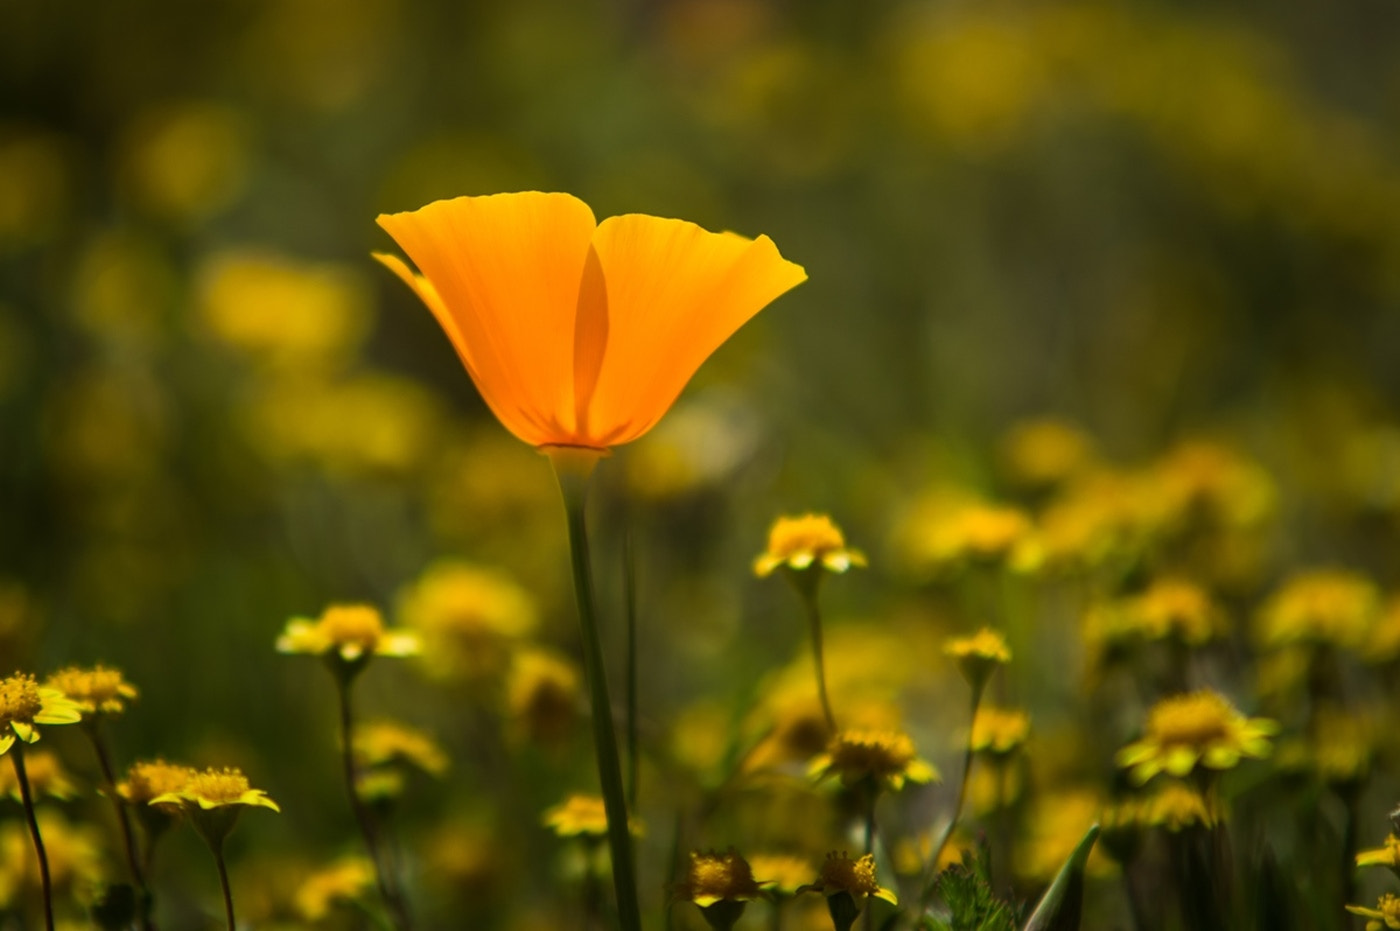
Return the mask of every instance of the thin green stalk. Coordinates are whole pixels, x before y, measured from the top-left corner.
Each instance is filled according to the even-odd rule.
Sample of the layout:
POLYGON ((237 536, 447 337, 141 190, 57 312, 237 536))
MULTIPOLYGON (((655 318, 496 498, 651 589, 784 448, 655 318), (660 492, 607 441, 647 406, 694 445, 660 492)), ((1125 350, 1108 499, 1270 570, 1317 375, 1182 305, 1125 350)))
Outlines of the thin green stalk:
POLYGON ((600 453, 595 451, 556 447, 547 450, 558 480, 565 507, 571 553, 571 562, 582 634, 585 672, 589 687, 595 752, 608 826, 608 836, 619 919, 623 931, 640 931, 641 925, 627 807, 595 607, 585 515, 585 508, 590 475, 600 453))
POLYGON ((153 931, 154 925, 150 916, 150 895, 137 851, 125 802, 116 790, 116 782, 108 751, 100 731, 99 718, 87 718, 81 723, 93 747, 104 780, 103 791, 110 799, 115 810, 130 873, 139 897, 139 921, 143 931, 153 931))
POLYGON ((15 739, 10 752, 30 833, 39 863, 46 931, 53 931, 54 927, 51 880, 48 860, 35 813, 31 789, 24 760, 24 741, 15 739))
POLYGON ((627 635, 626 670, 626 694, 628 766, 627 801, 629 810, 636 810, 640 775, 640 762, 638 732, 638 653, 635 564, 631 530, 624 534, 624 588, 627 635))
POLYGON ((223 845, 221 841, 210 841, 209 845, 215 859, 221 886, 226 918, 227 931, 236 931, 236 923, 230 883, 223 854, 223 845))
POLYGON ((351 694, 352 680, 347 676, 336 676, 339 701, 339 718, 342 754, 342 769, 351 807, 375 869, 377 886, 381 897, 392 916, 395 927, 400 931, 410 931, 411 921, 405 901, 390 876, 379 844, 377 828, 371 813, 360 796, 356 783, 356 770, 353 748, 353 718, 351 694))
POLYGON ((836 722, 828 696, 824 667, 822 623, 814 585, 812 590, 802 590, 802 597, 807 611, 813 647, 818 693, 829 734, 837 734, 836 722))
POLYGON ((931 855, 923 877, 923 905, 928 905, 937 873, 937 865, 960 820, 974 755, 972 728, 975 722, 983 690, 974 686, 972 692, 968 738, 965 748, 962 771, 952 815, 948 825, 931 855))

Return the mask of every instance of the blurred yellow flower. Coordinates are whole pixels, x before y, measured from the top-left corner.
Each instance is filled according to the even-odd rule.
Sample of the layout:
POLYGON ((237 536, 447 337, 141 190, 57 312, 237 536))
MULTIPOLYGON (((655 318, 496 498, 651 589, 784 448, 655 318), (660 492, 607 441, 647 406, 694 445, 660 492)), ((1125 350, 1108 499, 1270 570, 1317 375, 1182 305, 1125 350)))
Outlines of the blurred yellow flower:
POLYGON ((278 652, 338 657, 340 661, 349 664, 361 662, 374 655, 401 657, 419 654, 422 646, 416 634, 406 631, 386 631, 380 611, 369 605, 348 604, 328 606, 318 619, 292 618, 276 642, 278 652))
MULTIPOLYGON (((73 798, 78 791, 71 778, 56 755, 46 750, 36 750, 25 753, 26 773, 32 795, 36 798, 44 796, 65 800, 73 798)), ((0 770, 0 796, 8 796, 16 801, 22 801, 22 793, 13 766, 2 766, 0 770)))
POLYGON ((802 268, 784 260, 767 236, 753 241, 731 233, 712 234, 691 223, 636 214, 614 217, 597 224, 590 207, 571 195, 528 192, 437 201, 416 211, 381 215, 377 220, 419 267, 418 275, 396 256, 375 255, 409 285, 439 320, 487 405, 513 434, 533 446, 574 446, 601 450, 639 438, 662 417, 702 362, 741 325, 771 301, 807 278, 802 268))
POLYGON ((898 545, 912 569, 933 571, 956 570, 970 564, 1000 566, 1019 571, 1031 571, 1038 567, 1041 557, 1030 516, 1018 508, 972 500, 958 493, 937 492, 915 504, 897 532, 898 545))
MULTIPOLYGON (((37 817, 47 856, 49 875, 55 902, 90 896, 106 877, 104 867, 107 860, 99 838, 100 832, 91 826, 72 824, 56 811, 40 810, 37 817)), ((10 912, 22 903, 35 901, 42 893, 40 873, 29 832, 21 820, 0 824, 0 911, 10 912)))
POLYGON ((1044 418, 1017 423, 1003 438, 1000 451, 1004 469, 1017 484, 1038 489, 1056 485, 1068 479, 1091 463, 1094 455, 1092 439, 1074 425, 1052 418, 1044 418))
POLYGON ((1163 770, 1174 776, 1183 777, 1200 765, 1209 769, 1222 770, 1234 767, 1242 757, 1264 758, 1271 752, 1269 737, 1279 732, 1276 722, 1260 718, 1246 718, 1221 695, 1210 689, 1165 698, 1150 709, 1143 738, 1121 749, 1115 758, 1119 766, 1130 769, 1133 781, 1141 785, 1163 770))
POLYGON ((1025 743, 1030 731, 1030 716, 1025 710, 979 705, 971 730, 970 745, 974 752, 981 752, 996 756, 1005 756, 1015 751, 1025 743))
MULTIPOLYGON (((130 766, 126 779, 116 784, 116 790, 120 797, 134 806, 142 807, 153 804, 157 798, 168 798, 183 789, 196 772, 193 768, 156 759, 152 761, 137 761, 130 766)), ((162 802, 154 807, 168 806, 168 810, 172 813, 178 808, 178 800, 162 802)))
POLYGON ((1298 644, 1326 644, 1348 648, 1363 648, 1380 616, 1381 600, 1379 589, 1371 580, 1356 572, 1338 569, 1321 569, 1298 573, 1286 580, 1261 608, 1255 628, 1256 639, 1264 647, 1275 648, 1298 644))
POLYGON ((138 693, 135 687, 127 682, 119 670, 107 668, 99 664, 91 668, 69 667, 49 676, 45 683, 45 687, 57 689, 78 705, 84 714, 116 714, 125 710, 125 701, 137 698, 138 693))
POLYGON ((724 853, 691 851, 686 877, 675 889, 677 900, 690 901, 704 908, 723 902, 746 902, 760 898, 762 894, 749 863, 732 848, 724 853))
POLYGON ((1012 656, 1003 634, 990 628, 983 627, 973 636, 950 639, 945 645, 943 653, 955 660, 961 672, 978 695, 992 672, 999 666, 1009 663, 1012 656))
POLYGON ((120 171, 127 191, 140 206, 159 216, 184 223, 202 220, 229 205, 243 188, 247 174, 248 133, 243 118, 235 111, 208 101, 155 108, 139 116, 128 133, 120 171))
POLYGON ((572 734, 579 714, 581 695, 579 671, 571 661, 553 652, 526 647, 512 655, 510 670, 506 685, 506 700, 511 719, 520 729, 523 736, 535 742, 550 743, 559 741, 572 734))
POLYGON ((1400 839, 1393 833, 1388 835, 1382 847, 1361 851, 1355 855, 1355 866, 1384 866, 1400 873, 1400 839))
POLYGON ((327 917, 335 905, 353 903, 358 901, 375 888, 376 873, 371 862, 365 858, 352 856, 344 858, 306 877, 296 891, 294 901, 295 909, 300 918, 308 922, 317 922, 327 917))
POLYGON ((82 717, 81 707, 57 689, 39 686, 32 675, 17 674, 0 680, 0 755, 6 754, 17 739, 31 744, 39 740, 39 732, 35 725, 56 725, 77 723, 82 717))
POLYGON ((755 560, 754 571, 760 577, 766 577, 783 565, 794 571, 804 571, 815 566, 832 572, 843 573, 853 566, 866 566, 866 559, 861 552, 847 547, 841 531, 827 516, 809 513, 798 517, 779 517, 770 530, 767 550, 755 560))
POLYGON ((1142 826, 1163 827, 1174 833, 1196 824, 1211 828, 1220 820, 1220 816, 1211 803, 1196 789, 1180 781, 1172 780, 1165 783, 1139 803, 1137 819, 1142 826))
MULTIPOLYGON (((598 795, 572 794, 565 801, 546 810, 541 819, 543 826, 550 828, 558 837, 585 837, 600 840, 607 835, 607 824, 603 798, 598 795)), ((641 823, 634 817, 629 817, 629 829, 634 836, 641 836, 644 832, 641 823)))
POLYGON ((906 734, 895 731, 847 730, 834 735, 825 752, 813 759, 810 765, 810 773, 819 780, 838 775, 844 786, 853 786, 868 780, 873 785, 895 791, 902 789, 906 782, 927 783, 940 778, 936 768, 918 756, 912 741, 906 734))
POLYGON ((795 895, 801 887, 809 882, 813 873, 812 861, 804 856, 779 853, 758 853, 749 858, 752 873, 759 886, 771 893, 781 895, 795 895))
MULTIPOLYGON (((1079 786, 1071 785, 1036 793, 1029 807, 1015 854, 1016 873, 1025 879, 1036 882, 1049 882, 1059 871, 1088 827, 1099 818, 1103 810, 1102 800, 1096 791, 1079 786)), ((1087 875, 1097 877, 1112 875, 1114 865, 1096 849, 1090 856, 1086 868, 1087 875)))
POLYGON ((529 593, 505 573, 458 560, 441 560, 432 564, 399 595, 397 615, 401 623, 417 632, 423 638, 425 663, 429 672, 442 677, 460 676, 470 679, 503 673, 510 644, 530 634, 537 625, 537 609, 529 593))
POLYGON ((1359 906, 1347 905, 1346 909, 1353 914, 1371 919, 1366 926, 1367 931, 1381 931, 1381 929, 1400 929, 1400 898, 1388 893, 1380 897, 1375 910, 1359 906))
POLYGON ((426 733, 396 721, 380 720, 356 726, 353 741, 354 758, 360 767, 370 769, 398 764, 408 764, 432 776, 441 776, 449 766, 447 756, 440 746, 426 733))

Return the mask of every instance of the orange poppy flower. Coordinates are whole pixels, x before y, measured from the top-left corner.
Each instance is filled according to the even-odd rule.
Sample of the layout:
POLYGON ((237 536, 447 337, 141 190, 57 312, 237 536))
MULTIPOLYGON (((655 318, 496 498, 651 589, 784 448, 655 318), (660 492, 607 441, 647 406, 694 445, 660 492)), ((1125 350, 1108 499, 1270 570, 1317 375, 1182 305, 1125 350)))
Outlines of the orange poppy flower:
POLYGON ((418 266, 417 274, 396 256, 376 253, 375 257, 402 278, 435 314, 490 409, 514 435, 535 446, 574 446, 601 450, 639 438, 664 415, 696 370, 720 344, 764 306, 807 278, 803 268, 783 259, 768 236, 751 240, 732 233, 711 233, 690 222, 636 214, 616 216, 597 223, 588 205, 563 193, 526 192, 436 201, 415 211, 381 215, 377 220, 418 266))

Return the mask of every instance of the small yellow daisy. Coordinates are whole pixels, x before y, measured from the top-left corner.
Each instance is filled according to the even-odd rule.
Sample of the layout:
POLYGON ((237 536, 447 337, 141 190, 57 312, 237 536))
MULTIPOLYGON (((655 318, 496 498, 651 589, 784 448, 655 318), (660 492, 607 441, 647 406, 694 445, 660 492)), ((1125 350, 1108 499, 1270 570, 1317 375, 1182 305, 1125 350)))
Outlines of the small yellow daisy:
POLYGON ((33 675, 17 674, 0 680, 0 755, 6 754, 17 739, 31 745, 41 738, 35 725, 56 725, 78 723, 82 718, 82 708, 58 689, 38 685, 33 675))
POLYGON ((843 894, 850 896, 858 911, 872 895, 893 904, 898 904, 895 893, 879 885, 876 876, 876 863, 873 854, 866 854, 852 861, 844 851, 828 853, 826 859, 822 865, 816 882, 805 887, 800 891, 815 891, 831 897, 843 894))
POLYGON ((862 567, 868 563, 860 551, 847 547, 842 532, 826 515, 807 514, 796 517, 779 517, 770 530, 767 550, 756 559, 753 566, 756 576, 766 577, 782 566, 799 573, 815 567, 836 573, 843 573, 853 566, 862 567))
POLYGON ((1116 758, 1119 766, 1131 769, 1131 778, 1138 784, 1143 784, 1161 771, 1182 778, 1200 765, 1209 769, 1223 770, 1235 767, 1242 757, 1263 758, 1269 755, 1271 746, 1268 738, 1279 732, 1276 722, 1260 718, 1246 718, 1218 693, 1208 689, 1170 697, 1159 702, 1150 709, 1144 737, 1120 750, 1116 758))
MULTIPOLYGON (((546 810, 542 817, 542 823, 560 837, 578 837, 600 839, 607 835, 607 821, 604 802, 600 795, 573 794, 563 802, 546 810)), ((640 823, 635 818, 629 818, 629 826, 632 834, 639 836, 643 833, 640 823)))
POLYGON ((830 741, 826 752, 813 759, 809 772, 820 781, 834 775, 840 777, 842 784, 849 787, 868 780, 880 787, 895 791, 901 790, 906 782, 927 783, 939 779, 938 771, 926 761, 918 757, 912 741, 906 734, 885 730, 847 730, 839 733, 830 741))
POLYGON ((1389 868, 1393 871, 1400 872, 1400 839, 1394 834, 1389 834, 1381 847, 1363 851, 1355 855, 1355 866, 1384 866, 1389 868))
POLYGON ((1383 931, 1383 929, 1400 929, 1400 898, 1388 893, 1380 898, 1375 909, 1370 909, 1359 906, 1347 905, 1346 909, 1353 914, 1371 919, 1367 922, 1366 931, 1383 931))
POLYGON ((982 706, 978 710, 971 729, 970 746, 974 752, 986 753, 995 757, 1003 757, 1012 753, 1024 744, 1030 733, 1030 717, 1024 710, 982 706))
POLYGON ((210 810, 235 806, 264 807, 280 812, 280 807, 261 790, 252 788, 243 772, 235 767, 211 768, 200 771, 191 771, 182 788, 168 792, 150 799, 148 804, 157 805, 176 802, 181 803, 183 807, 210 810))
POLYGON ((991 674, 998 666, 1010 663, 1012 656, 1003 634, 985 626, 972 636, 951 639, 945 644, 944 653, 955 660, 961 672, 978 695, 991 674))
POLYGON ((48 677, 44 687, 57 689, 79 705, 84 714, 118 714, 125 710, 125 702, 134 699, 139 695, 137 689, 125 680, 121 671, 98 665, 91 668, 68 667, 48 677))
POLYGON ((276 642, 277 651, 284 653, 299 653, 335 657, 347 664, 363 663, 372 655, 403 657, 419 653, 421 649, 419 638, 409 631, 386 631, 380 612, 372 606, 357 604, 329 605, 318 619, 292 618, 276 642))

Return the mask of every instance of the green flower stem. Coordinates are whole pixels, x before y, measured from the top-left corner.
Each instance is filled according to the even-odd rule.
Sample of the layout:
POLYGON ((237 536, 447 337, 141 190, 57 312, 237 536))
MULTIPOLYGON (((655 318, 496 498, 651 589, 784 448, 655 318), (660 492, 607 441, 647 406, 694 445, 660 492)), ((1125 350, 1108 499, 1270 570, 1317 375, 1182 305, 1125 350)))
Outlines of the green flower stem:
POLYGON ((46 931, 53 931, 54 927, 51 880, 48 860, 35 813, 31 789, 24 761, 24 741, 17 738, 11 747, 10 753, 25 813, 39 865, 46 931))
POLYGON ((818 693, 829 734, 834 736, 837 732, 836 722, 828 696, 824 667, 823 637, 822 624, 815 585, 799 585, 799 590, 807 612, 813 647, 815 669, 818 693))
POLYGON ((640 931, 641 925, 627 807, 595 608, 585 514, 585 508, 590 476, 602 451, 563 447, 550 447, 545 450, 553 466, 564 502, 571 553, 571 562, 582 634, 585 672, 589 687, 595 752, 608 827, 608 837, 619 920, 623 931, 640 931))
POLYGON ((626 693, 628 766, 627 799, 629 810, 636 809, 640 777, 638 692, 637 628, 635 562, 631 531, 624 536, 624 581, 627 639, 626 693))
POLYGON ((230 884, 223 853, 223 838, 215 839, 206 836, 218 870, 226 917, 227 931, 236 931, 236 922, 230 884))
POLYGON ((353 716, 351 692, 353 679, 351 675, 337 675, 336 679, 339 702, 339 716, 342 756, 341 763, 351 808, 375 868, 377 886, 381 897, 392 916, 397 931, 410 931, 411 919, 404 899, 391 879, 379 842, 378 833, 373 816, 360 796, 356 783, 356 770, 353 748, 353 716))
POLYGON ((923 890, 922 903, 925 907, 931 899, 935 881, 937 877, 937 865, 960 820, 974 756, 973 739, 973 730, 985 683, 985 677, 980 684, 973 684, 971 699, 970 718, 967 743, 965 749, 962 771, 951 819, 937 845, 933 850, 923 877, 923 890))
POLYGON ((116 791, 116 781, 109 754, 100 730, 99 717, 84 718, 81 723, 94 749, 104 781, 103 790, 111 800, 118 822, 130 874, 139 896, 138 914, 142 931, 153 931, 154 925, 150 916, 150 895, 137 851, 125 802, 116 791))

